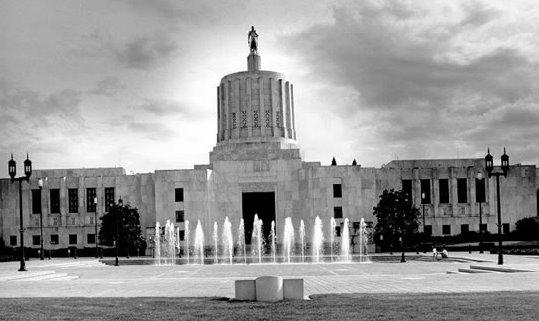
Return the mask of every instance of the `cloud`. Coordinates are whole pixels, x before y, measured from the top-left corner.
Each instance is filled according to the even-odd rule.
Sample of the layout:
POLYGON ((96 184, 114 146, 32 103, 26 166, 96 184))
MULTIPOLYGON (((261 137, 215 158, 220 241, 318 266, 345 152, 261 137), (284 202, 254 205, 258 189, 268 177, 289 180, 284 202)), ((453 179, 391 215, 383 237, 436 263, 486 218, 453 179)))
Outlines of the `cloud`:
POLYGON ((158 116, 162 116, 179 115, 189 117, 193 116, 194 112, 189 109, 186 105, 179 102, 173 101, 163 100, 147 99, 145 103, 135 107, 138 110, 142 110, 151 114, 158 116))
POLYGON ((116 77, 107 77, 97 82, 95 88, 94 88, 88 92, 95 95, 109 96, 113 96, 120 92, 128 87, 116 77))
POLYGON ((164 141, 169 140, 175 136, 175 132, 162 123, 158 122, 148 122, 134 121, 127 124, 127 129, 148 139, 155 140, 164 141))
MULTIPOLYGON (((514 8, 506 11, 483 2, 405 1, 361 1, 351 5, 335 7, 333 23, 317 25, 282 38, 285 49, 310 69, 307 76, 319 82, 324 91, 317 92, 321 97, 327 94, 325 88, 339 88, 340 94, 329 96, 334 102, 329 110, 340 117, 350 127, 352 121, 360 121, 364 124, 374 124, 371 141, 357 140, 356 147, 366 143, 375 145, 381 150, 396 147, 427 157, 436 157, 459 145, 464 153, 471 154, 478 149, 483 150, 485 145, 504 142, 522 150, 531 143, 524 138, 538 133, 536 120, 539 115, 539 65, 525 39, 532 45, 538 34, 525 26, 538 24, 533 16, 514 8)), ((537 146, 533 146, 529 160, 537 162, 537 146)))
POLYGON ((115 50, 115 54, 117 61, 128 68, 145 70, 150 69, 165 63, 172 57, 178 53, 179 47, 170 37, 163 34, 154 34, 156 35, 138 37, 128 42, 122 47, 115 50))

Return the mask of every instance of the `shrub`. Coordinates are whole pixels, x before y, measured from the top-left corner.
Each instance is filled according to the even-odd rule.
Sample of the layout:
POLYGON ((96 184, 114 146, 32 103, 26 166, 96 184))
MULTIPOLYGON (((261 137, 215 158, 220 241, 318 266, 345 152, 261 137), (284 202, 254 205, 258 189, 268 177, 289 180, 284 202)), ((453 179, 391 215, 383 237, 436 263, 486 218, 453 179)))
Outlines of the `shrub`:
POLYGON ((539 240, 539 217, 527 217, 520 220, 516 222, 516 227, 515 234, 520 238, 526 240, 539 240))

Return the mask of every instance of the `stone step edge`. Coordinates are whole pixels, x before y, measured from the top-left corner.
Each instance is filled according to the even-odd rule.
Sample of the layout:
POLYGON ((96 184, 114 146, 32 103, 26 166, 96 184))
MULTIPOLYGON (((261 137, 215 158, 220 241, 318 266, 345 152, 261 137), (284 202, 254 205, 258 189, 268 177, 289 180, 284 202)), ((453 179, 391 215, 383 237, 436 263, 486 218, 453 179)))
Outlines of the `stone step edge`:
POLYGON ((509 268, 506 267, 490 266, 470 265, 470 269, 482 270, 491 271, 508 273, 527 272, 533 272, 529 270, 524 270, 509 268))

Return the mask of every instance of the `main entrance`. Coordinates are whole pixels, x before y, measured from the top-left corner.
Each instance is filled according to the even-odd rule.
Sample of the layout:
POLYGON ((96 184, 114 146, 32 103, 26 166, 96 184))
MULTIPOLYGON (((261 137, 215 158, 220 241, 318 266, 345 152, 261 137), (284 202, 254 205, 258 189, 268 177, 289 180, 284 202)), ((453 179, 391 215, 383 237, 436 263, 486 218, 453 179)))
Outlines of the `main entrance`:
POLYGON ((268 241, 271 230, 271 222, 275 220, 275 192, 244 192, 242 195, 242 208, 245 227, 245 243, 250 245, 253 226, 254 215, 257 214, 259 219, 263 220, 263 238, 268 241))

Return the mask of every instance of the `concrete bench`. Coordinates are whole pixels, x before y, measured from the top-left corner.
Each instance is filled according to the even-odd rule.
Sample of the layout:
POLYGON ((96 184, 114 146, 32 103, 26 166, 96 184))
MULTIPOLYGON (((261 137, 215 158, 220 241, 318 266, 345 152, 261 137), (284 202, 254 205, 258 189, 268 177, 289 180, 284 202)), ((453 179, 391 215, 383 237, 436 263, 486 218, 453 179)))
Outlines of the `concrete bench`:
POLYGON ((304 286, 303 279, 283 279, 282 277, 270 276, 263 276, 253 280, 235 280, 235 300, 241 300, 275 302, 285 299, 304 299, 304 286))

